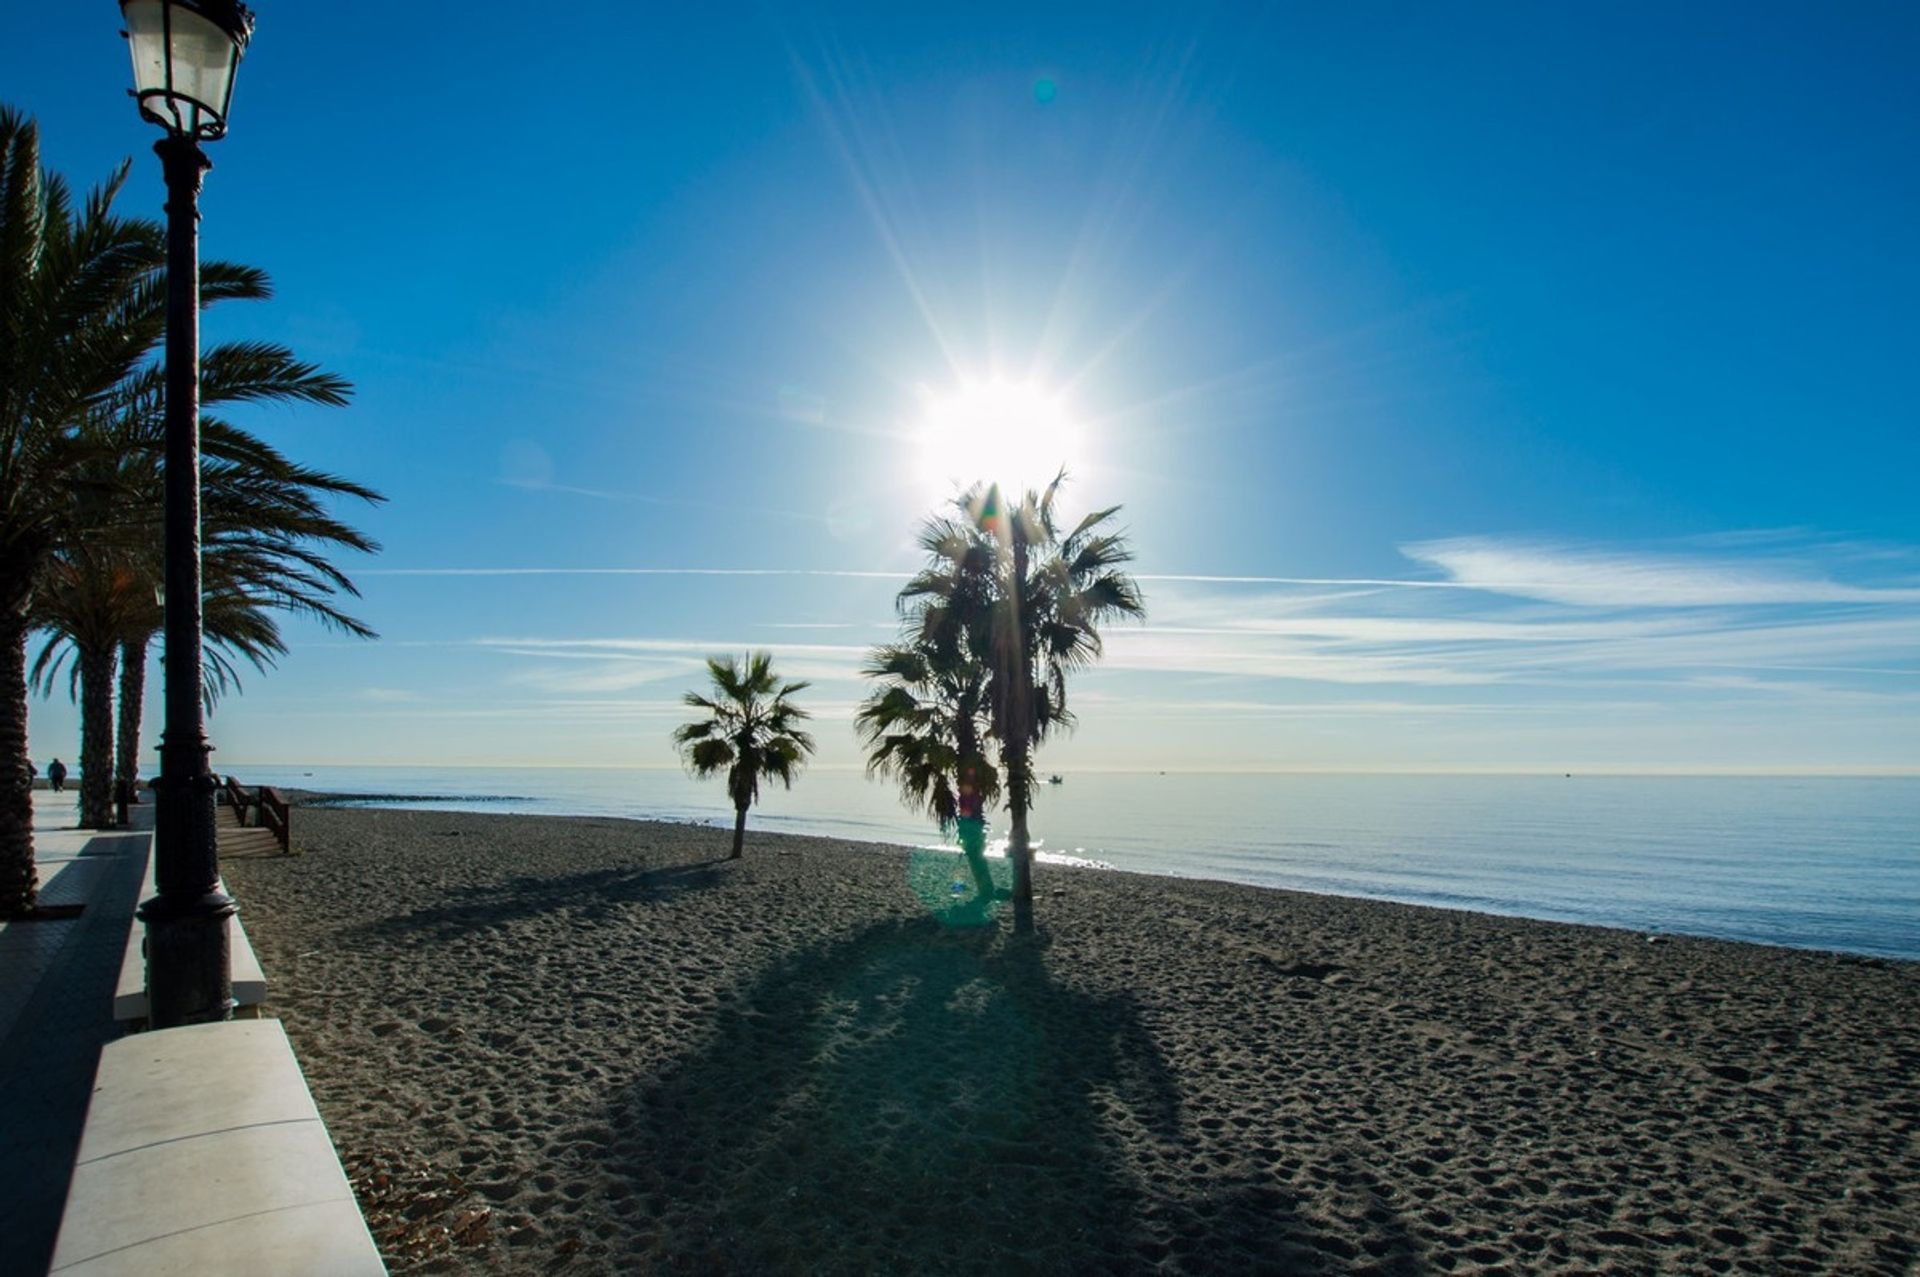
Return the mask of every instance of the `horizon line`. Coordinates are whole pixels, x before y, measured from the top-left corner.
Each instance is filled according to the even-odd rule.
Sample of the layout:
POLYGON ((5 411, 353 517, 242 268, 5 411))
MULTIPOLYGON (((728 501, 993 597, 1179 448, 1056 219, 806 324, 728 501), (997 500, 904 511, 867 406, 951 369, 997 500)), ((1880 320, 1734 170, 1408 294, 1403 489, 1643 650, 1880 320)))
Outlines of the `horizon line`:
MULTIPOLYGON (((1249 775, 1526 777, 1691 778, 1920 778, 1920 764, 1759 764, 1747 766, 1678 765, 1666 767, 1579 765, 1529 768, 1490 765, 1482 767, 1408 765, 1385 767, 1317 766, 1213 767, 1130 765, 1081 765, 1061 774, 1129 775, 1249 775)), ((338 768, 444 770, 480 769, 535 771, 685 771, 684 767, 668 763, 538 763, 514 761, 490 763, 428 763, 284 762, 253 760, 235 765, 236 774, 247 766, 282 768, 338 768)), ((807 771, 865 772, 865 763, 809 763, 807 771)))

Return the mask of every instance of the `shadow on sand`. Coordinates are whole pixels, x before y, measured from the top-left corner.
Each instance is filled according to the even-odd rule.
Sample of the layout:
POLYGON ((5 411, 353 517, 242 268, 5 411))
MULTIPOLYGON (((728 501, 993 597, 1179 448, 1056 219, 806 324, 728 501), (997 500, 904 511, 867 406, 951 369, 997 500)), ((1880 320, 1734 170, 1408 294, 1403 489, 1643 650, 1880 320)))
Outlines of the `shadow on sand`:
POLYGON ((366 928, 374 935, 411 941, 453 938, 471 932, 568 910, 581 925, 601 922, 628 904, 653 904, 718 885, 724 878, 725 859, 653 868, 617 868, 556 877, 533 876, 449 890, 446 902, 381 920, 366 928))
MULTIPOLYGON (((1053 978, 1041 946, 925 920, 877 925, 848 940, 785 959, 717 1013, 712 1038, 668 1073, 616 1095, 609 1118, 613 1147, 597 1153, 611 1211, 629 1226, 632 1265, 690 1271, 876 1272, 1081 1271, 1315 1271, 1362 1266, 1373 1257, 1299 1224, 1291 1197, 1261 1168, 1208 1161, 1186 1136, 1178 1086, 1129 996, 1085 993, 1053 978)), ((1382 1271, 1414 1272, 1397 1220, 1395 1254, 1382 1271)))

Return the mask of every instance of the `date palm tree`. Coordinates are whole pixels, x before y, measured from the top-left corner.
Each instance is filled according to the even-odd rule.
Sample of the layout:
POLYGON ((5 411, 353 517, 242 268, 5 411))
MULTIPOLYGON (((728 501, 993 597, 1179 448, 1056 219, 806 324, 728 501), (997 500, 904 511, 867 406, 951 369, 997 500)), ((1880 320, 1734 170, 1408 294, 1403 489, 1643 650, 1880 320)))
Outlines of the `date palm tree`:
POLYGON ((999 750, 1000 778, 1006 789, 1016 930, 1032 929, 1032 855, 1028 816, 1033 802, 1035 750, 1055 731, 1075 724, 1066 700, 1069 675, 1097 661, 1103 650, 1100 627, 1116 619, 1144 618, 1144 604, 1134 579, 1121 569, 1134 557, 1125 534, 1113 527, 1119 506, 1091 512, 1063 535, 1056 511, 1057 496, 1066 476, 1063 470, 1045 489, 1006 503, 997 487, 976 487, 956 498, 954 514, 928 520, 919 538, 928 563, 901 591, 898 602, 926 634, 962 633, 967 650, 980 654, 991 735, 999 750))
POLYGON ((724 774, 736 817, 730 858, 741 858, 747 812, 758 797, 761 780, 776 780, 789 788, 814 747, 813 738, 798 725, 811 716, 791 699, 811 684, 804 682, 780 682, 767 652, 748 654, 743 665, 730 656, 707 659, 711 695, 687 691, 682 701, 706 716, 678 727, 672 737, 690 771, 700 779, 724 774))
MULTIPOLYGON (((134 417, 113 449, 92 466, 95 490, 113 493, 112 503, 96 509, 86 533, 55 554, 36 597, 35 620, 48 635, 31 672, 38 689, 51 692, 64 666, 81 709, 80 809, 82 825, 102 829, 112 825, 112 779, 131 785, 135 778, 147 647, 164 619, 156 592, 163 566, 155 549, 164 508, 157 437, 147 437, 134 417), (121 661, 120 751, 114 751, 113 686, 115 661, 121 661)), ((377 550, 377 544, 327 513, 321 499, 349 496, 376 503, 380 495, 358 484, 292 464, 262 442, 223 424, 208 432, 216 440, 203 467, 203 619, 208 701, 238 684, 238 660, 266 669, 286 649, 269 610, 301 612, 348 633, 371 638, 371 629, 335 605, 339 594, 357 594, 352 582, 323 556, 328 549, 377 550)), ((283 375, 256 381, 254 397, 344 403, 345 383, 272 354, 283 375)))
POLYGON ((164 310, 151 280, 164 260, 164 241, 156 223, 114 217, 110 206, 127 172, 125 165, 77 208, 64 182, 41 167, 37 127, 11 108, 0 107, 0 917, 28 913, 35 903, 30 770, 27 758, 27 677, 25 651, 33 594, 45 565, 66 535, 73 506, 68 481, 93 451, 81 428, 111 397, 164 329, 164 310))
MULTIPOLYGON (((115 216, 112 205, 129 172, 125 163, 82 201, 75 201, 63 179, 41 167, 37 126, 21 112, 0 105, 0 918, 31 912, 35 899, 30 770, 27 755, 27 637, 33 622, 35 596, 55 555, 85 533, 86 468, 102 460, 102 422, 118 421, 145 397, 158 396, 158 373, 152 358, 165 329, 165 234, 157 221, 115 216)), ((199 268, 202 304, 268 295, 267 279, 257 270, 209 260, 199 268)), ((240 362, 230 398, 248 398, 245 360, 240 362)), ((224 394, 216 375, 211 394, 224 394)))

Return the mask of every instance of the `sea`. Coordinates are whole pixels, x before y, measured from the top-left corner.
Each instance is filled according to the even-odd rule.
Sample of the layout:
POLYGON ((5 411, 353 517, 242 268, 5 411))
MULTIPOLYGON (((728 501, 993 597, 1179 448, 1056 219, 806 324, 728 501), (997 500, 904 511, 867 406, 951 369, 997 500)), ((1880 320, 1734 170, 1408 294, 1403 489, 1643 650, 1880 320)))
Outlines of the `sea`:
MULTIPOLYGON (((1030 825, 1043 859, 1101 865, 1123 871, 1224 881, 1516 916, 1920 960, 1920 777, 1748 777, 1237 774, 1088 772, 1040 787, 1030 825)), ((732 826, 722 787, 669 769, 226 766, 243 781, 362 796, 366 805, 484 812, 611 816, 732 826)), ((814 768, 789 791, 770 787, 750 816, 748 829, 835 837, 910 848, 942 845, 932 822, 905 809, 892 787, 855 769, 814 768)))

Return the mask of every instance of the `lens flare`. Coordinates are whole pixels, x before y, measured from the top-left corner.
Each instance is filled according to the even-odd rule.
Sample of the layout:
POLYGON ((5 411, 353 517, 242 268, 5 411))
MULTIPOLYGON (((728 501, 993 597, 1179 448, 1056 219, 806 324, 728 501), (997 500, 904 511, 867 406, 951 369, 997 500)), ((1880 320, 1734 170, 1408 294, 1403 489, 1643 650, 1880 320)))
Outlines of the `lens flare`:
POLYGON ((921 479, 933 485, 965 487, 977 482, 998 484, 1011 493, 1045 485, 1063 468, 1077 469, 1084 445, 1084 432, 1062 398, 1030 383, 996 380, 963 386, 948 396, 929 396, 919 431, 921 479))

